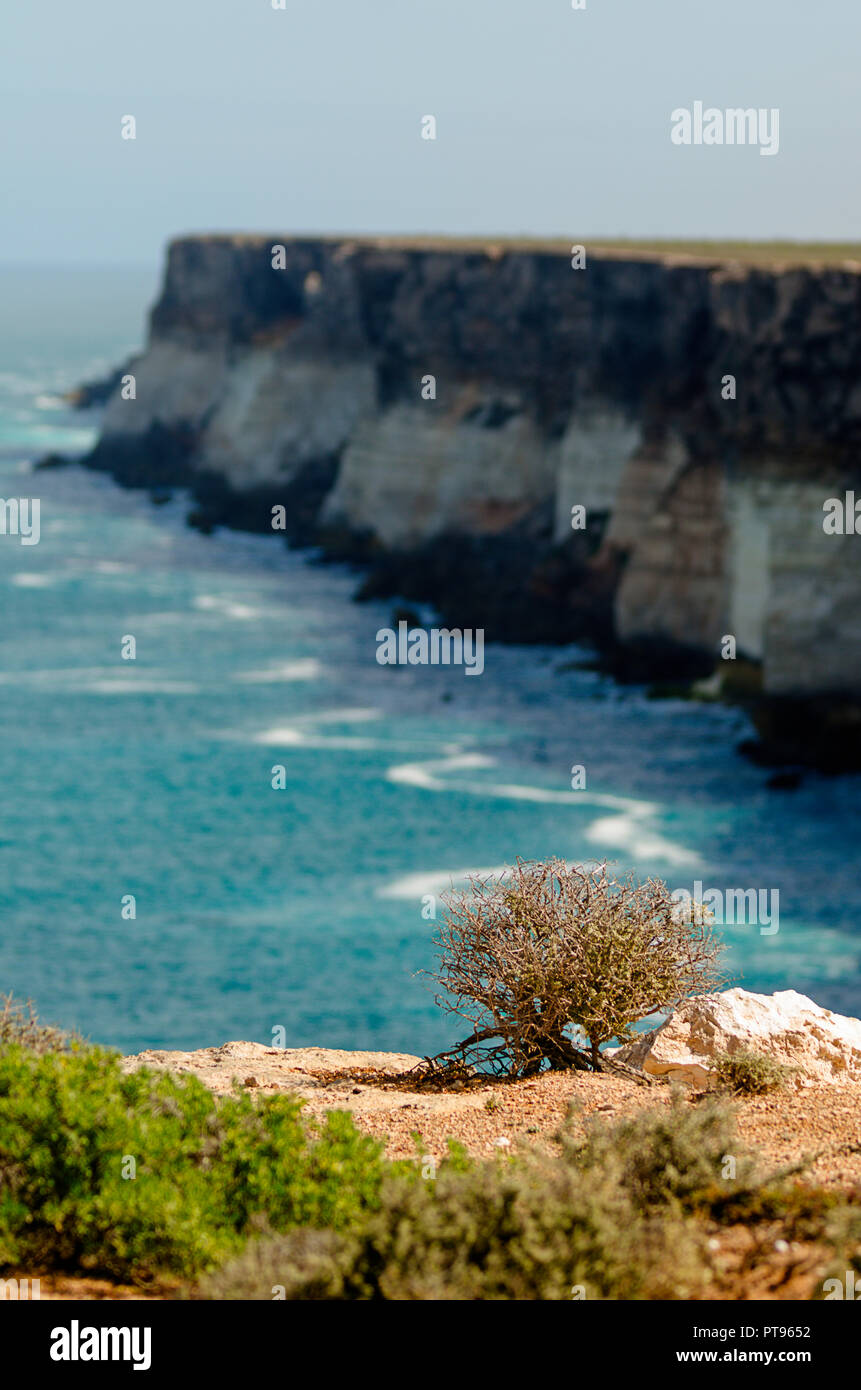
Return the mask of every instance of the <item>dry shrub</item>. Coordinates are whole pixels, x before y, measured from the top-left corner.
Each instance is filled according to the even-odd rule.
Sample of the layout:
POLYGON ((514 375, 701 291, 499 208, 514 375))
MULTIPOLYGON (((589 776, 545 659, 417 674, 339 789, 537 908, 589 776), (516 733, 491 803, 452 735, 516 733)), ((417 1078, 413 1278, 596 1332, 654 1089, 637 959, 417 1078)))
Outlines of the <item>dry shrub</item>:
POLYGON ((615 879, 604 864, 588 870, 553 860, 542 863, 518 862, 504 879, 471 880, 469 890, 450 895, 437 941, 441 962, 436 978, 446 992, 437 1002, 472 1023, 474 1033, 455 1049, 480 1049, 479 1060, 516 1075, 531 1074, 542 1067, 601 1066, 599 1047, 612 1039, 629 1040, 632 1023, 721 983, 716 963, 723 946, 701 912, 685 918, 662 880, 615 879), (588 1060, 570 1037, 575 1028, 589 1040, 588 1060))
POLYGON ((37 1055, 67 1051, 80 1042, 76 1036, 40 1022, 32 1001, 18 1002, 11 993, 0 997, 0 1049, 18 1045, 37 1055))

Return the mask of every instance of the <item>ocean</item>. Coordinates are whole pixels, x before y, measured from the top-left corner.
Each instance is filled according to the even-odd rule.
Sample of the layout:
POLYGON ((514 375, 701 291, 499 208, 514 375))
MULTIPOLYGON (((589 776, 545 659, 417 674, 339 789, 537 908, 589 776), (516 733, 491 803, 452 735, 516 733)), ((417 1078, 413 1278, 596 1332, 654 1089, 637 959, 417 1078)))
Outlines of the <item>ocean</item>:
POLYGON ((40 499, 40 543, 0 535, 0 757, 0 990, 35 1000, 42 1017, 124 1050, 207 1047, 233 1038, 266 1042, 283 1026, 287 1045, 435 1052, 470 1031, 434 1003, 432 934, 442 892, 468 874, 549 855, 582 862, 606 858, 680 888, 765 893, 771 918, 726 925, 732 981, 753 990, 797 989, 838 1012, 861 1014, 861 879, 857 866, 861 779, 807 776, 795 792, 768 789, 767 775, 734 752, 749 726, 740 711, 679 700, 652 699, 588 669, 588 654, 573 648, 487 646, 480 678, 455 667, 385 667, 376 661, 376 632, 391 623, 392 603, 352 603, 356 575, 285 547, 279 538, 189 530, 182 493, 164 506, 78 466, 32 473, 31 461, 51 451, 84 454, 98 434, 98 414, 71 411, 58 393, 115 365, 142 340, 144 312, 156 288, 155 270, 33 268, 0 270, 0 496, 40 499), (585 768, 586 789, 571 790, 573 766, 585 768), (135 638, 136 660, 122 659, 123 638, 135 638), (284 788, 272 788, 274 767, 284 767, 284 788))

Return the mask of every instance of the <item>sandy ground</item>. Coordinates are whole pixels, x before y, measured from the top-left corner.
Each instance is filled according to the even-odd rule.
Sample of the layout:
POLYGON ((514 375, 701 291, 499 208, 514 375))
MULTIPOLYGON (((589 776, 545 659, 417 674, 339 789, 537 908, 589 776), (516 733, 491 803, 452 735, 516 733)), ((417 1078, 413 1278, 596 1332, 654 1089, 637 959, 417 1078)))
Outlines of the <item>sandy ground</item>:
MULTIPOLYGON (((461 1141, 474 1156, 489 1155, 496 1148, 550 1142, 573 1102, 579 1107, 577 1122, 597 1114, 612 1119, 646 1106, 668 1104, 671 1092, 667 1085, 639 1086, 628 1080, 572 1072, 544 1074, 536 1079, 435 1092, 416 1090, 408 1073, 422 1059, 406 1054, 309 1049, 270 1049, 258 1043, 232 1042, 194 1052, 146 1052, 123 1060, 128 1071, 142 1065, 195 1075, 217 1094, 227 1094, 234 1084, 260 1094, 293 1093, 305 1100, 309 1114, 319 1115, 330 1109, 350 1109, 359 1128, 383 1141, 390 1158, 416 1155, 415 1132, 422 1136, 421 1150, 437 1158, 444 1156, 448 1137, 461 1141)), ((814 1085, 735 1102, 740 1136, 747 1147, 758 1149, 772 1165, 782 1168, 817 1154, 805 1176, 811 1182, 842 1188, 861 1187, 861 1082, 814 1085)))

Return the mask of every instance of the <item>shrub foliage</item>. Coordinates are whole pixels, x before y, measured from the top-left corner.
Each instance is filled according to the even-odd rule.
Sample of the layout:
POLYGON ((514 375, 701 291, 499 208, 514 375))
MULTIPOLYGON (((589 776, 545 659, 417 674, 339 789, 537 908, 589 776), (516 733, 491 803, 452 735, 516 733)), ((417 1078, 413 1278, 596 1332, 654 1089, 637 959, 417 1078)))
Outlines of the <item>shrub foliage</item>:
POLYGON ((719 981, 717 961, 723 947, 702 915, 685 920, 663 882, 652 879, 640 884, 631 876, 618 881, 603 864, 588 870, 555 860, 544 863, 519 862, 504 879, 472 880, 468 891, 450 895, 438 939, 440 967, 436 978, 445 991, 438 1002, 473 1025, 473 1032, 458 1048, 478 1048, 480 1060, 515 1074, 527 1075, 545 1066, 600 1066, 600 1045, 613 1039, 628 1040, 632 1024, 656 1011, 671 1008, 690 995, 713 988, 719 981), (572 1028, 589 1039, 589 1061, 571 1039, 572 1028))
POLYGON ((250 1243, 245 1252, 202 1283, 199 1296, 220 1299, 331 1299, 436 1300, 689 1298, 701 1293, 710 1275, 704 1229, 688 1218, 698 1204, 710 1202, 716 1187, 727 1193, 739 1184, 722 1182, 721 1170, 727 1146, 734 1147, 734 1126, 729 1112, 714 1106, 693 1110, 682 1100, 656 1114, 646 1110, 612 1127, 602 1125, 579 1143, 566 1132, 561 1159, 534 1152, 497 1161, 442 1166, 435 1180, 425 1182, 415 1176, 390 1179, 383 1186, 381 1206, 349 1233, 298 1232, 250 1243))
POLYGON ((769 1056, 745 1049, 739 1049, 731 1053, 725 1053, 717 1059, 716 1073, 719 1084, 737 1094, 751 1095, 762 1094, 778 1089, 790 1079, 792 1069, 769 1056))
POLYGON ((218 1100, 196 1079, 143 1070, 124 1075, 116 1055, 94 1048, 66 1054, 41 1054, 13 1045, 0 1050, 0 1266, 75 1267, 128 1277, 153 1269, 192 1275, 231 1254, 261 1221, 277 1231, 294 1226, 349 1227, 364 1209, 378 1203, 384 1168, 378 1143, 358 1132, 347 1112, 331 1112, 319 1126, 302 1120, 300 1101, 279 1095, 256 1104, 244 1093, 218 1100))

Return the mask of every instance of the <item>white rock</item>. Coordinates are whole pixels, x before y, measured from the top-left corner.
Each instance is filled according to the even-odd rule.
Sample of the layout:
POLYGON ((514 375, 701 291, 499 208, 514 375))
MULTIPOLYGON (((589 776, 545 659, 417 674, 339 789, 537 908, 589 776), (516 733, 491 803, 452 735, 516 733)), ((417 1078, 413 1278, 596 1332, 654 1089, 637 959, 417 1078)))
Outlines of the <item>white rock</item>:
POLYGON ((719 1055, 744 1050, 762 1054, 795 1069, 797 1081, 833 1083, 851 1079, 861 1080, 861 1020, 830 1012, 793 990, 764 995, 736 988, 719 993, 698 996, 684 1002, 661 1026, 615 1053, 617 1059, 655 1076, 664 1076, 698 1087, 706 1087, 714 1077, 719 1055))

